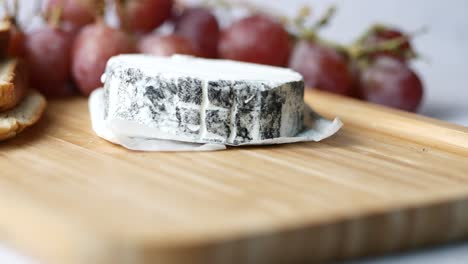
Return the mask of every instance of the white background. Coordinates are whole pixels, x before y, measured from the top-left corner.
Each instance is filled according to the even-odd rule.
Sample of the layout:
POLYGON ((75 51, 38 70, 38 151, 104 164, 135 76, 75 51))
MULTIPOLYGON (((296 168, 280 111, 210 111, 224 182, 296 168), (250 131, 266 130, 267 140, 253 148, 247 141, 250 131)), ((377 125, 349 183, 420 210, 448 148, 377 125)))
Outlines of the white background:
MULTIPOLYGON (((426 59, 415 63, 415 67, 422 74, 426 87, 425 101, 421 110, 422 114, 468 126, 468 68, 465 64, 468 60, 468 0, 338 0, 334 1, 330 0, 252 0, 293 15, 299 7, 305 3, 314 6, 314 12, 319 14, 331 3, 336 3, 339 8, 339 12, 331 26, 323 31, 324 36, 333 40, 349 43, 362 32, 373 22, 383 22, 402 27, 409 31, 415 31, 424 26, 429 26, 429 33, 415 39, 415 45, 418 51, 426 59)), ((454 264, 468 263, 468 244, 457 244, 449 246, 441 247, 412 253, 349 263, 382 264, 430 264, 447 263, 454 264)), ((10 250, 0 247, 0 263, 11 264, 35 264, 34 260, 15 254, 10 250)), ((28 0, 24 3, 32 3, 28 0)))

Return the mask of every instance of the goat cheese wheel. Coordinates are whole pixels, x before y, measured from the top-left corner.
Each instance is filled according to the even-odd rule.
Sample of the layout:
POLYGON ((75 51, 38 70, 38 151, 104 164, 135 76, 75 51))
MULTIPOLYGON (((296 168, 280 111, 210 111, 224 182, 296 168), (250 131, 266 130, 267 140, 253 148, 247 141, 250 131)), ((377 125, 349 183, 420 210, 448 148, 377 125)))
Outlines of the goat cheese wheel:
MULTIPOLYGON (((169 57, 158 57, 146 55, 122 55, 111 58, 108 62, 102 79, 104 84, 105 121, 118 121, 128 125, 128 135, 199 143, 217 143, 229 145, 237 145, 250 144, 258 141, 283 137, 293 137, 302 131, 304 119, 304 81, 300 74, 289 69, 225 60, 203 59, 180 55, 169 57)), ((118 131, 124 135, 127 131, 118 131)))

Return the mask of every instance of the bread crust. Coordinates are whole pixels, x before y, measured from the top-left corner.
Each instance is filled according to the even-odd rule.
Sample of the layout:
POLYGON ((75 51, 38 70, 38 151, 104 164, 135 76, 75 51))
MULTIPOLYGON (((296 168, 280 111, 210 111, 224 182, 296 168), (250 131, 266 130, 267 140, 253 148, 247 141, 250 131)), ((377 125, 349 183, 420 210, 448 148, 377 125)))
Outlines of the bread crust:
POLYGON ((14 137, 21 132, 26 128, 31 126, 38 122, 45 110, 47 105, 45 97, 36 91, 32 90, 26 96, 16 107, 6 112, 0 113, 0 141, 2 141, 14 137))
POLYGON ((26 65, 21 60, 17 59, 10 59, 0 63, 0 112, 2 112, 11 109, 17 105, 23 98, 26 93, 28 85, 28 81, 26 69, 26 65))

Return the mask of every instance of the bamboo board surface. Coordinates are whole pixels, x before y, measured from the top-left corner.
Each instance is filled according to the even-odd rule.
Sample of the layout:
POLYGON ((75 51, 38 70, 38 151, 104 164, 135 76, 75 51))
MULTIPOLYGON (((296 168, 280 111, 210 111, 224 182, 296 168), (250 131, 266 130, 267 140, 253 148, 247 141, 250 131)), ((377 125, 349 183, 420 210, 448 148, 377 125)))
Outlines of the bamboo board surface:
POLYGON ((302 143, 279 146, 234 148, 219 152, 199 153, 145 153, 129 151, 98 138, 91 130, 86 100, 82 98, 51 102, 45 117, 38 125, 12 140, 0 144, 0 240, 45 263, 64 264, 229 263, 308 263, 385 253, 468 237, 468 129, 426 118, 319 92, 308 92, 305 100, 321 113, 329 117, 340 116, 346 125, 336 136, 319 143, 302 143))

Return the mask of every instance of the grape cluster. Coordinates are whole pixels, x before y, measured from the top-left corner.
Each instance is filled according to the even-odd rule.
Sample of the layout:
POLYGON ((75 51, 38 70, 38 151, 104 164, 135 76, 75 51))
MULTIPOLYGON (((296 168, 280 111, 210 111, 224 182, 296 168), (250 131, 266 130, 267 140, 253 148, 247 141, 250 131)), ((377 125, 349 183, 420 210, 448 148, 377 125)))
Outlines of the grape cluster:
POLYGON ((25 33, 17 27, 11 27, 8 55, 22 57, 29 62, 32 82, 40 90, 49 96, 62 96, 70 94, 70 83, 74 84, 84 95, 88 95, 95 89, 101 86, 100 77, 109 58, 122 53, 144 53, 159 56, 169 56, 177 53, 210 58, 221 58, 291 68, 302 74, 308 87, 352 97, 409 111, 416 111, 423 97, 423 83, 410 66, 410 62, 415 56, 410 36, 397 29, 379 25, 374 25, 351 45, 339 45, 325 41, 318 36, 320 28, 328 24, 334 8, 312 26, 305 26, 307 9, 303 9, 294 21, 295 30, 291 30, 290 25, 276 17, 256 11, 222 29, 211 7, 186 7, 172 0, 46 0, 43 17, 48 23, 34 31, 25 33), (112 1, 121 26, 117 28, 108 26, 103 19, 106 7, 112 1), (161 25, 168 26, 172 30, 164 35, 158 30, 161 25))
POLYGON ((371 28, 362 38, 358 40, 355 46, 360 47, 355 55, 357 63, 356 87, 359 98, 375 103, 407 111, 416 112, 421 103, 423 96, 423 84, 420 78, 410 67, 409 62, 415 57, 415 53, 410 42, 410 37, 397 29, 378 25, 371 28))

